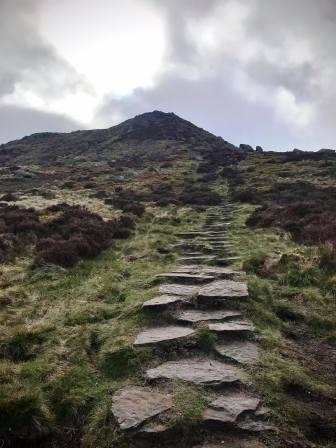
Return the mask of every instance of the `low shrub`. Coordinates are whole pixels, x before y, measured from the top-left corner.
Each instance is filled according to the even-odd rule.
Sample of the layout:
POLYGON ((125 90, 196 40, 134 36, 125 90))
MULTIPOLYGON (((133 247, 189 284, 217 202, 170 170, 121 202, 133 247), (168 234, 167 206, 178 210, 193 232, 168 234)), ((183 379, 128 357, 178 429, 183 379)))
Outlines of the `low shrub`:
POLYGON ((327 271, 332 271, 336 272, 336 246, 330 243, 327 243, 319 248, 319 255, 320 259, 319 263, 319 267, 327 271))
POLYGON ((184 190, 179 197, 179 201, 186 205, 218 205, 221 203, 222 199, 220 195, 205 185, 200 186, 196 186, 192 185, 193 186, 186 186, 184 190))
POLYGON ((130 203, 128 204, 127 204, 122 208, 125 213, 131 213, 139 217, 140 217, 144 214, 145 210, 145 206, 139 203, 130 203))
POLYGON ((37 247, 37 259, 43 260, 45 262, 59 265, 63 267, 71 267, 75 265, 79 260, 79 256, 75 244, 70 240, 66 240, 56 239, 48 238, 50 239, 40 241, 42 242, 37 247), (44 248, 40 249, 43 244, 44 248), (49 247, 45 247, 47 245, 49 247))
POLYGON ((130 237, 131 235, 131 230, 127 228, 123 228, 121 227, 116 230, 114 234, 114 238, 119 239, 126 239, 130 237))
POLYGON ((8 193, 4 195, 0 198, 0 201, 10 202, 14 202, 18 200, 17 196, 16 196, 12 193, 8 193))

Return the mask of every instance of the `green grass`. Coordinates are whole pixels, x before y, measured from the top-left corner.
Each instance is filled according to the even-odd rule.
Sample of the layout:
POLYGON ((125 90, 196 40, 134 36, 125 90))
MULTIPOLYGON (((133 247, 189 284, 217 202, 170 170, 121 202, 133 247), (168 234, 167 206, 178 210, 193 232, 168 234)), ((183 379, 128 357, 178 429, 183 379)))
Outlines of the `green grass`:
MULTIPOLYGON (((274 420, 282 430, 299 434, 303 431, 308 434, 310 430, 308 424, 310 416, 304 401, 295 401, 287 394, 287 387, 293 387, 303 391, 308 395, 319 396, 326 398, 336 397, 336 381, 324 369, 323 365, 318 366, 317 361, 310 360, 308 352, 298 357, 299 351, 288 349, 286 340, 288 332, 302 332, 304 339, 300 338, 300 347, 325 343, 335 343, 336 315, 336 296, 333 287, 334 279, 329 260, 333 260, 333 254, 326 254, 326 249, 321 253, 317 247, 301 246, 293 242, 285 232, 279 229, 251 229, 245 226, 246 219, 253 210, 255 206, 240 204, 234 217, 230 235, 235 242, 237 251, 242 256, 242 264, 247 272, 250 297, 245 306, 245 311, 255 324, 260 338, 262 352, 258 364, 250 369, 253 381, 267 406, 272 410, 274 420), (271 254, 279 256, 273 267, 265 270, 264 263, 271 254)), ((321 442, 321 446, 331 446, 321 442)), ((320 408, 323 413, 323 400, 320 408)))
POLYGON ((156 274, 170 269, 177 255, 172 248, 175 232, 200 226, 201 215, 191 209, 171 207, 163 209, 148 209, 143 219, 139 220, 136 234, 128 240, 114 242, 113 246, 92 260, 86 260, 68 270, 55 267, 31 271, 29 259, 19 260, 12 267, 4 266, 10 287, 12 304, 2 310, 0 321, 0 382, 2 386, 0 409, 4 411, 3 431, 11 427, 14 432, 29 431, 36 434, 49 428, 86 428, 90 433, 84 432, 84 446, 93 446, 99 439, 100 447, 119 440, 122 447, 122 438, 102 424, 109 421, 110 410, 108 404, 114 391, 124 383, 140 380, 140 374, 153 357, 151 350, 134 348, 132 344, 137 332, 146 325, 146 319, 141 310, 141 304, 156 295, 157 287, 153 279, 156 274), (102 435, 93 433, 102 430, 102 435))

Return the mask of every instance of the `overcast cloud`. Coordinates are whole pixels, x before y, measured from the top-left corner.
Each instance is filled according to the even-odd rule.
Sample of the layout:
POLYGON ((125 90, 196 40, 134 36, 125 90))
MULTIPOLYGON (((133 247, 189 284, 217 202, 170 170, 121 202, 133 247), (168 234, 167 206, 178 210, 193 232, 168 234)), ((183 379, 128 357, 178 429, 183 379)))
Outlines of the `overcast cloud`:
POLYGON ((122 2, 78 0, 0 0, 0 48, 2 57, 0 61, 0 118, 6 115, 6 128, 0 125, 0 141, 43 130, 69 130, 84 127, 107 127, 136 114, 157 109, 174 112, 224 138, 235 143, 259 144, 268 149, 286 150, 295 147, 310 149, 336 146, 334 124, 336 117, 336 59, 334 55, 334 38, 336 34, 336 2, 332 0, 183 0, 126 0, 122 2))

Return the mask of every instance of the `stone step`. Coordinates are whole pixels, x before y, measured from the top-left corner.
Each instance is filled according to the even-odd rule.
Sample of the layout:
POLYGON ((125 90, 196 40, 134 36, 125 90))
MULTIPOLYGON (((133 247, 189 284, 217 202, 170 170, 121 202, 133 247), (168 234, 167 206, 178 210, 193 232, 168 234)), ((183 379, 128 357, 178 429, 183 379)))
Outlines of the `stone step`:
POLYGON ((232 249, 233 246, 231 245, 222 244, 221 242, 209 242, 210 245, 214 248, 228 249, 232 249))
POLYGON ((252 334, 255 332, 255 328, 252 322, 248 320, 237 320, 233 321, 218 323, 211 323, 208 325, 210 331, 219 334, 234 334, 239 335, 252 334))
POLYGON ((149 346, 159 344, 170 343, 168 342, 184 339, 194 334, 195 332, 193 329, 185 327, 177 326, 166 326, 164 327, 155 327, 146 329, 141 332, 137 337, 134 343, 135 346, 149 346))
POLYGON ((148 370, 145 375, 146 379, 151 381, 160 379, 171 380, 180 380, 193 383, 193 384, 207 386, 217 386, 237 384, 244 381, 245 377, 244 372, 237 367, 208 358, 194 358, 177 361, 169 361, 155 368, 148 370))
POLYGON ((165 273, 156 275, 155 278, 171 280, 175 281, 188 282, 195 284, 195 283, 199 284, 200 283, 207 283, 212 281, 216 279, 215 278, 214 276, 202 274, 184 273, 171 272, 169 273, 165 273))
POLYGON ((164 294, 181 296, 189 298, 191 298, 197 295, 199 290, 199 286, 194 285, 174 284, 162 284, 164 285, 160 285, 159 290, 160 294, 164 294))
POLYGON ((212 261, 215 261, 216 258, 217 257, 204 255, 205 256, 191 257, 181 257, 177 259, 177 262, 182 263, 208 263, 212 261))
POLYGON ((205 227, 210 228, 224 228, 232 224, 230 223, 232 222, 225 221, 225 222, 210 224, 209 224, 205 227))
POLYGON ((235 256, 233 257, 217 258, 216 261, 216 265, 223 266, 229 266, 229 265, 237 262, 241 260, 242 259, 238 256, 235 256))
POLYGON ((170 306, 177 305, 184 303, 189 303, 187 298, 182 296, 174 295, 163 294, 154 298, 143 303, 142 308, 145 310, 157 310, 169 308, 170 306))
POLYGON ((191 252, 187 251, 183 250, 185 251, 180 251, 180 255, 183 257, 199 257, 204 255, 204 253, 202 252, 191 252))
POLYGON ((238 422, 238 418, 244 413, 249 412, 253 413, 257 410, 260 404, 260 399, 244 392, 233 392, 222 395, 210 403, 203 416, 203 421, 213 421, 223 423, 234 423, 238 422))
POLYGON ((203 240, 205 238, 217 237, 219 236, 224 237, 226 233, 225 229, 220 231, 213 231, 205 233, 202 235, 200 235, 200 239, 203 240))
POLYGON ((256 343, 249 341, 234 340, 232 341, 228 341, 221 343, 216 343, 215 348, 216 352, 225 358, 232 360, 238 363, 245 364, 252 364, 256 362, 258 358, 258 346, 256 343))
POLYGON ((253 438, 246 438, 241 435, 236 435, 234 436, 221 436, 220 441, 216 442, 214 441, 206 442, 200 445, 193 445, 192 448, 268 448, 264 444, 257 439, 253 438))
POLYGON ((176 268, 173 272, 180 273, 199 274, 213 276, 217 279, 231 279, 237 276, 242 276, 247 274, 243 271, 235 270, 229 268, 223 267, 210 266, 192 265, 183 265, 176 268))
POLYGON ((135 429, 148 420, 171 408, 173 404, 172 395, 165 393, 153 390, 147 387, 133 386, 127 386, 114 393, 112 400, 112 412, 119 425, 120 429, 124 430, 135 429))
POLYGON ((236 318, 241 318, 243 314, 239 311, 235 310, 201 310, 194 309, 190 310, 184 310, 174 313, 174 318, 179 321, 189 323, 198 323, 208 321, 221 321, 228 320, 236 318))
POLYGON ((242 300, 246 300, 248 297, 248 292, 246 283, 229 280, 218 280, 199 288, 198 292, 197 299, 199 303, 208 303, 216 299, 225 301, 226 300, 234 300, 238 302, 242 300))
POLYGON ((189 239, 196 238, 196 237, 206 235, 206 231, 203 231, 202 230, 198 231, 182 232, 176 233, 177 238, 178 237, 189 239))

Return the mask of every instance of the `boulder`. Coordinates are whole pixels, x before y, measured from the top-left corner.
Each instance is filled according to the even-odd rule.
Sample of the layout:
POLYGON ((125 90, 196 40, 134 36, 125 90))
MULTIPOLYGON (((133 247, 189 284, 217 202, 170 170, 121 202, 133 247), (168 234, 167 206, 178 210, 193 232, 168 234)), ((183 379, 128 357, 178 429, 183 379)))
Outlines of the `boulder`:
POLYGON ((254 152, 254 150, 252 146, 248 144, 240 144, 239 148, 243 151, 246 152, 254 152))

